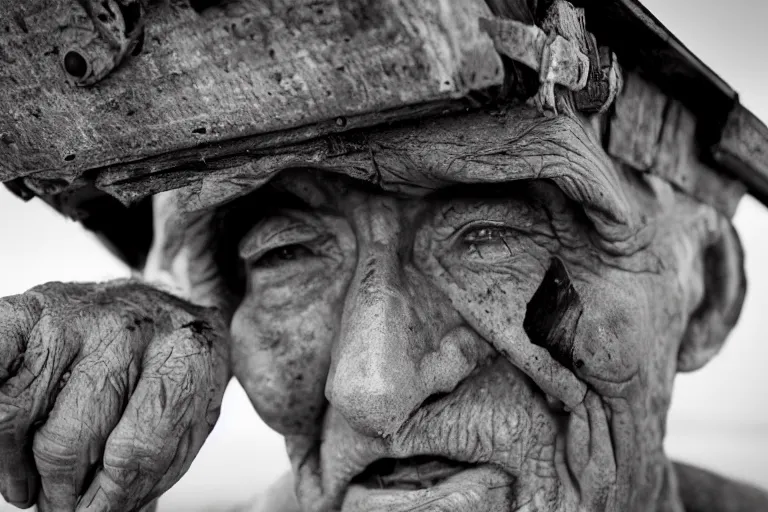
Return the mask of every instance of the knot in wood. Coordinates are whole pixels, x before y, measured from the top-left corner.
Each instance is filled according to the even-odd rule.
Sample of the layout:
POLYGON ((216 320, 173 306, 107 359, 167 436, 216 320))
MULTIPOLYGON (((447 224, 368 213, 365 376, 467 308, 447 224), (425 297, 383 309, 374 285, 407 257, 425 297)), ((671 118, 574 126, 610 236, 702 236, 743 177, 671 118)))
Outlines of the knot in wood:
POLYGON ((61 63, 69 81, 78 86, 92 85, 104 78, 120 64, 127 55, 139 49, 143 38, 143 11, 139 0, 85 0, 77 2, 72 1, 61 33, 62 45, 65 49, 61 63))
POLYGON ((66 72, 76 78, 81 78, 85 76, 88 70, 88 64, 85 58, 81 54, 76 51, 68 51, 64 58, 64 67, 66 72))

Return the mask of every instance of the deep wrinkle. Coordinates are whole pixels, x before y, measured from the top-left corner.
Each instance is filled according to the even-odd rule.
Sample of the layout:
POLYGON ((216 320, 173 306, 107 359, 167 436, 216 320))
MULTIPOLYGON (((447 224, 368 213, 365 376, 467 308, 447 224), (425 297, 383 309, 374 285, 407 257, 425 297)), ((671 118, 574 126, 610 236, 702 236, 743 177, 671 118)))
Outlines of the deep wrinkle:
MULTIPOLYGON (((306 507, 320 511, 340 500, 353 477, 379 458, 433 455, 476 464, 480 475, 484 463, 503 470, 514 485, 511 507, 556 495, 564 511, 581 499, 598 506, 616 499, 635 473, 624 467, 640 453, 647 452, 656 437, 637 437, 638 427, 662 412, 643 410, 644 399, 632 401, 646 393, 665 393, 647 375, 664 363, 644 360, 652 354, 637 321, 653 326, 657 314, 664 318, 664 328, 654 335, 657 344, 683 327, 667 318, 669 307, 658 310, 641 295, 620 295, 635 287, 647 293, 669 286, 662 278, 624 270, 616 256, 602 271, 593 244, 560 244, 563 239, 589 240, 592 228, 575 205, 563 200, 552 183, 519 184, 510 197, 502 189, 484 197, 479 186, 457 196, 452 189, 421 197, 375 192, 346 178, 323 179, 331 188, 343 180, 344 195, 332 194, 334 202, 305 215, 337 218, 344 242, 332 242, 340 251, 343 271, 321 271, 315 255, 306 254, 306 269, 317 283, 305 288, 301 258, 286 262, 281 307, 294 304, 289 315, 251 317, 247 297, 236 316, 249 330, 235 330, 235 343, 248 343, 248 332, 260 332, 262 323, 298 342, 303 328, 292 319, 301 309, 330 300, 345 307, 334 310, 334 325, 316 348, 331 356, 324 401, 312 403, 313 410, 325 410, 321 434, 323 448, 313 456, 322 480, 298 480, 299 495, 316 496, 306 507), (573 364, 565 367, 545 347, 532 344, 522 327, 528 304, 555 255, 567 266, 576 261, 573 278, 594 320, 578 322, 573 330, 573 364), (598 388, 572 400, 573 387, 562 387, 565 375, 598 388), (612 342, 587 350, 585 340, 606 338, 624 340, 619 353, 601 355, 620 348, 612 342), (486 378, 496 379, 499 396, 492 400, 484 394, 486 378), (471 439, 457 433, 478 428, 480 445, 461 445, 471 439), (616 303, 595 302, 595 298, 606 294, 623 299, 616 303), (506 419, 512 411, 517 411, 513 439, 506 419), (513 446, 519 461, 510 466, 508 447, 513 446), (645 308, 646 316, 628 316, 637 307, 645 308), (476 256, 471 246, 485 248, 485 257, 476 256), (619 315, 625 322, 594 321, 619 315), (611 400, 599 400, 597 392, 607 393, 611 400), (628 375, 646 375, 641 380, 624 378, 628 375), (579 266, 589 266, 592 274, 581 271, 579 266), (541 474, 562 475, 541 479, 541 474)), ((311 171, 291 175, 305 190, 321 180, 311 171)), ((277 426, 288 420, 291 408, 261 415, 277 426)), ((257 408, 266 395, 280 391, 256 386, 249 393, 257 408)), ((648 457, 649 469, 666 475, 663 455, 648 457)), ((268 311, 269 288, 260 291, 261 311, 268 311)), ((291 366, 312 367, 311 359, 291 366)), ((669 270, 682 263, 668 260, 669 270)), ((355 504, 363 494, 355 490, 355 504)))

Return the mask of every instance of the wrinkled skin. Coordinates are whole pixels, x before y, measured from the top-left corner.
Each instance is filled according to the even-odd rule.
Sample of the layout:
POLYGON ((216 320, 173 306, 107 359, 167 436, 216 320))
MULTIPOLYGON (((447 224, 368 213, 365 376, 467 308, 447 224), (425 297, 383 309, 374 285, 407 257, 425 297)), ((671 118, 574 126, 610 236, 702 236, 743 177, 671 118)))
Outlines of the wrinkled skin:
MULTIPOLYGON (((469 511, 680 510, 675 479, 661 446, 674 373, 702 364, 716 348, 695 331, 731 306, 704 300, 707 284, 703 272, 719 272, 724 281, 736 272, 711 267, 702 255, 713 244, 740 263, 738 243, 724 220, 719 223, 710 210, 678 196, 665 186, 634 189, 653 210, 656 231, 650 243, 629 254, 600 243, 580 210, 551 183, 534 181, 493 188, 461 187, 418 199, 386 194, 347 181, 303 173, 281 181, 278 187, 296 194, 306 205, 299 208, 279 208, 260 220, 239 245, 246 266, 247 291, 232 320, 234 370, 264 420, 287 438, 299 503, 304 511, 432 510, 469 511), (556 361, 545 348, 532 344, 522 327, 527 305, 555 255, 565 262, 586 310, 574 332, 572 370, 556 361), (443 467, 435 485, 414 483, 413 468, 360 474, 379 459, 404 459, 420 455, 470 463, 463 471, 443 467)), ((432 479, 429 464, 416 467, 417 482, 432 479)), ((724 256, 717 264, 733 263, 724 256)))
MULTIPOLYGON (((661 443, 675 373, 699 368, 716 353, 737 316, 744 296, 742 253, 730 223, 710 207, 695 202, 658 179, 617 169, 611 178, 645 219, 636 239, 609 238, 594 224, 594 211, 568 197, 551 180, 535 180, 395 193, 315 170, 286 171, 262 189, 220 209, 232 212, 215 231, 238 234, 211 244, 197 233, 199 246, 190 251, 198 301, 222 305, 230 319, 232 369, 265 422, 286 436, 298 506, 306 512, 387 510, 504 511, 681 511, 677 482, 661 443), (560 258, 585 309, 571 333, 568 361, 556 357, 546 343, 533 343, 523 326, 529 304, 554 258, 560 258), (252 215, 233 203, 259 205, 252 215)), ((226 378, 223 329, 206 312, 144 285, 54 285, 4 300, 0 314, 0 451, 0 492, 19 505, 31 504, 38 475, 43 487, 37 501, 45 510, 71 510, 81 492, 80 510, 132 510, 166 490, 188 466, 214 422, 226 378)), ((585 173, 561 181, 584 197, 601 198, 604 191, 585 173)), ((593 155, 567 155, 565 161, 588 162, 593 155)), ((621 212, 607 212, 605 218, 622 218, 621 212)), ((540 141, 523 144, 533 153, 540 141)), ((541 151, 543 170, 549 153, 541 151)))
POLYGON ((140 283, 118 282, 106 284, 45 284, 20 295, 0 299, 0 490, 6 500, 24 509, 35 502, 41 512, 76 510, 80 511, 137 510, 170 488, 187 470, 216 421, 228 375, 226 331, 218 312, 192 305, 140 283))

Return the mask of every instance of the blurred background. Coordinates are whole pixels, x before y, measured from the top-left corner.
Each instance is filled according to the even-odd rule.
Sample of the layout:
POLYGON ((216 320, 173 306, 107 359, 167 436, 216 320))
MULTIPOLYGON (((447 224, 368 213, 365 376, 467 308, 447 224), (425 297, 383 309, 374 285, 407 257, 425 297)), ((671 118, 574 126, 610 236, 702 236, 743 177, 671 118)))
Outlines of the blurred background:
MULTIPOLYGON (((745 245, 749 290, 741 319, 721 354, 703 370, 677 378, 666 445, 671 457, 696 464, 768 489, 768 377, 768 335, 761 316, 768 313, 768 210, 748 196, 741 203, 734 221, 745 245)), ((289 468, 281 437, 263 424, 253 410, 241 388, 233 380, 227 391, 220 420, 187 475, 161 500, 160 511, 202 511, 225 510, 227 505, 239 503, 258 493, 289 468)), ((36 199, 26 205, 0 186, 0 296, 15 294, 46 281, 95 281, 129 276, 128 269, 110 255, 92 236, 36 199)), ((768 46, 768 3, 763 0, 643 0, 644 4, 678 36, 683 42, 740 93, 742 102, 764 121, 768 121, 768 67, 763 53, 768 46)), ((0 512, 15 510, 0 499, 0 512)))

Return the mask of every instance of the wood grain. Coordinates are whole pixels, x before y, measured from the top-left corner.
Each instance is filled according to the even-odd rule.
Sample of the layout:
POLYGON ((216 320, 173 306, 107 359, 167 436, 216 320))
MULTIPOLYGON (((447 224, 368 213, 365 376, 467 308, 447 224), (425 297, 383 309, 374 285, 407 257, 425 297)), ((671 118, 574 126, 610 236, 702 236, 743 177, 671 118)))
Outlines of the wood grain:
MULTIPOLYGON (((535 2, 467 0, 297 0, 243 0, 196 2, 210 7, 194 10, 188 0, 142 0, 144 37, 139 54, 127 56, 120 65, 91 87, 76 87, 63 71, 63 55, 72 43, 72 17, 79 3, 74 0, 0 0, 0 179, 22 196, 38 195, 75 217, 85 218, 82 200, 104 190, 128 205, 154 193, 194 182, 209 172, 250 165, 254 160, 290 152, 288 146, 327 144, 334 134, 456 112, 500 99, 492 92, 504 85, 506 68, 478 19, 519 10, 519 21, 532 22, 542 15, 535 2)), ((746 186, 759 198, 768 203, 768 129, 738 103, 735 93, 689 52, 635 0, 571 0, 581 10, 557 1, 552 27, 591 55, 592 78, 577 105, 588 113, 599 105, 602 94, 595 61, 605 65, 605 44, 617 52, 622 64, 634 69, 611 118, 605 142, 611 155, 635 169, 658 174, 693 196, 731 213, 746 186), (597 39, 582 37, 584 23, 597 39)))
POLYGON ((731 218, 746 189, 745 184, 729 173, 717 168, 708 156, 709 149, 699 141, 699 121, 684 103, 667 96, 651 83, 636 73, 629 73, 626 77, 624 89, 617 99, 614 112, 609 122, 608 139, 608 151, 613 157, 637 170, 657 175, 698 200, 711 205, 731 218))
POLYGON ((712 148, 713 156, 718 163, 732 171, 736 177, 744 181, 749 187, 751 193, 765 204, 768 204, 768 128, 753 114, 741 105, 736 104, 729 115, 720 139, 712 148))
POLYGON ((709 204, 730 218, 734 215, 739 202, 746 191, 746 185, 734 176, 726 172, 718 172, 708 161, 706 155, 708 148, 700 146, 696 139, 696 120, 691 112, 679 101, 670 101, 665 112, 664 122, 659 138, 656 155, 650 171, 671 183, 684 192, 704 203, 709 204))
POLYGON ((644 80, 636 74, 630 73, 626 78, 623 90, 616 100, 614 113, 610 121, 610 138, 607 150, 610 154, 638 170, 645 171, 650 169, 658 150, 657 146, 664 119, 664 115, 668 99, 655 85, 644 80))
POLYGON ((477 18, 491 14, 483 0, 312 0, 238 0, 197 12, 184 0, 165 0, 148 2, 143 49, 139 55, 127 58, 115 71, 92 87, 76 87, 68 83, 62 64, 62 31, 70 24, 72 0, 0 0, 0 182, 40 171, 53 171, 69 181, 84 170, 137 160, 197 146, 295 128, 339 117, 358 116, 406 106, 464 97, 470 92, 502 84, 502 64, 488 37, 479 30, 477 18))

